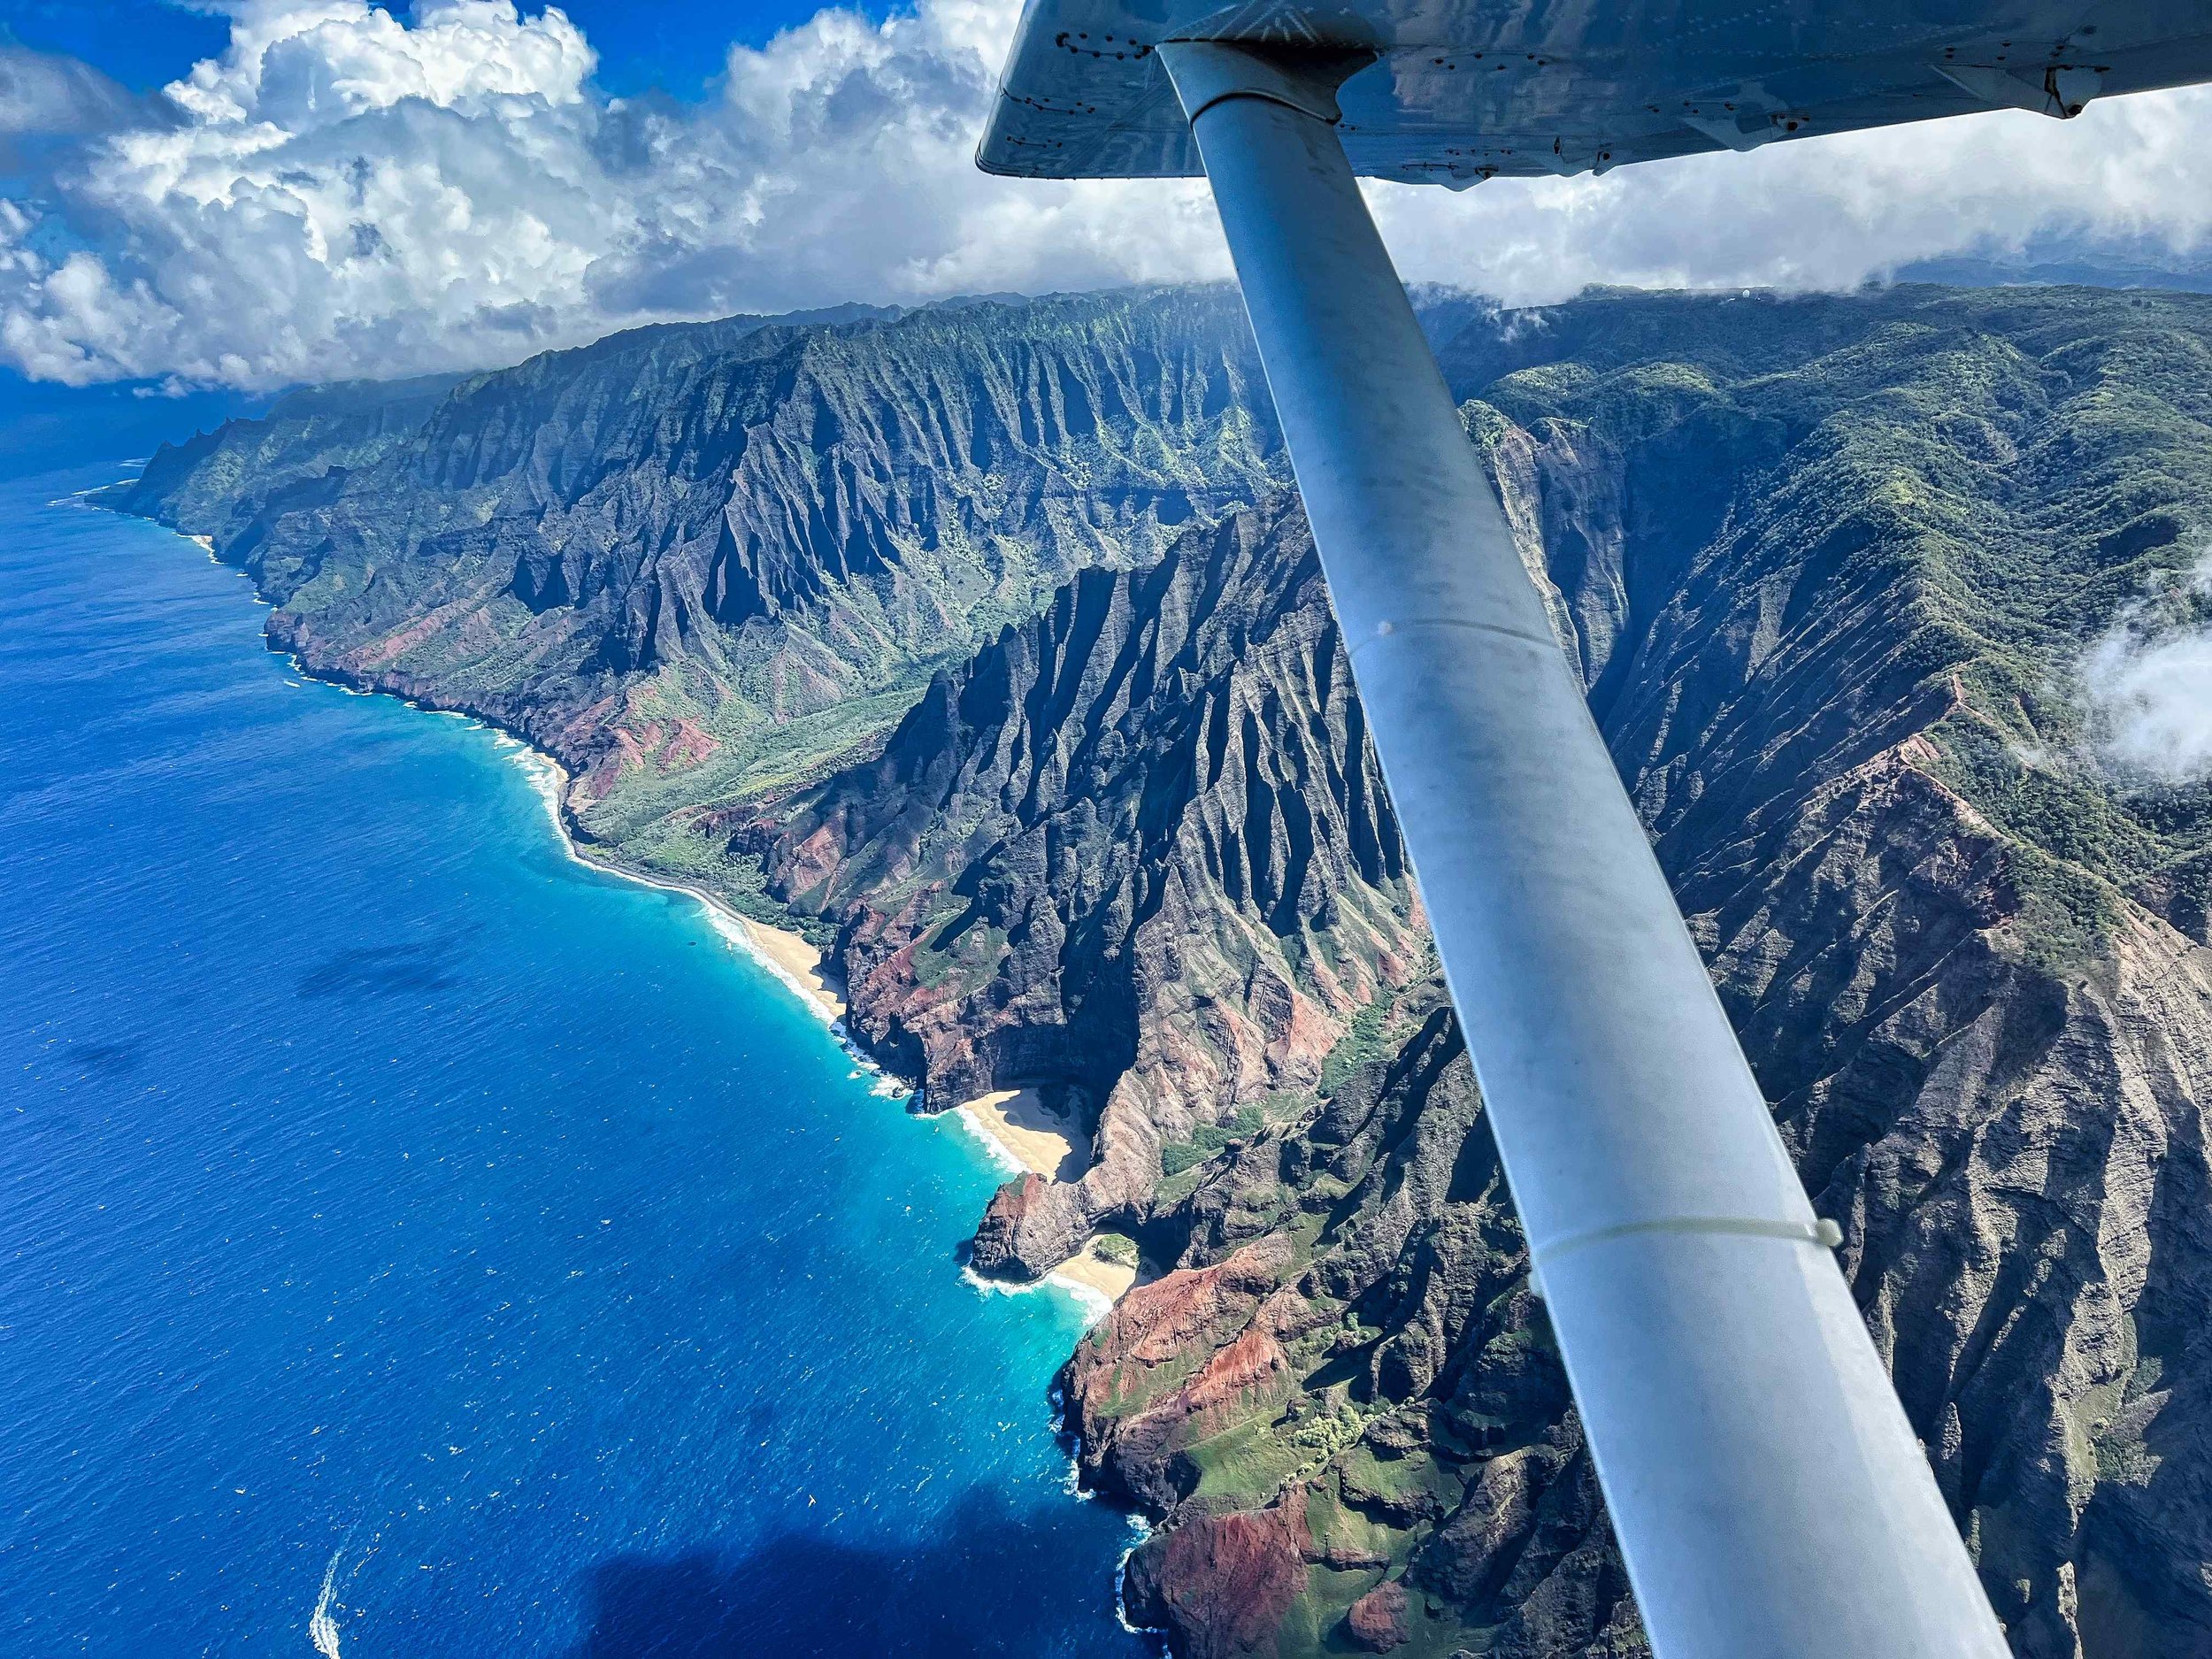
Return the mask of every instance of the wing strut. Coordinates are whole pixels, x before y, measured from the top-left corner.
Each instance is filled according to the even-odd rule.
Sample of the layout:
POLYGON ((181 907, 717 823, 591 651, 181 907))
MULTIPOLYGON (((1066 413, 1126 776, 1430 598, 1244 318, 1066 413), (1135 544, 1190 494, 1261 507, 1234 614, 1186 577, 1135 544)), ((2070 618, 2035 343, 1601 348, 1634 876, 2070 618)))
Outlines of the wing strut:
POLYGON ((1839 1235, 1813 1212, 1513 541, 1333 131, 1335 85, 1367 58, 1185 41, 1157 48, 1193 124, 1366 710, 1643 1617, 1660 1659, 2004 1659, 2007 1645, 1831 1250, 1839 1235))

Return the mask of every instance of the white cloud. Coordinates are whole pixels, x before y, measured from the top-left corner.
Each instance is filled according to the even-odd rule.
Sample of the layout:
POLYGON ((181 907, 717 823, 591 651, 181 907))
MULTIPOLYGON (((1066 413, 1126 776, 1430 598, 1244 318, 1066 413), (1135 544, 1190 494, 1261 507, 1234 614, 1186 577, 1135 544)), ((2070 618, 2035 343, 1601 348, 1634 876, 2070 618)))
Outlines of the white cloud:
POLYGON ((1746 156, 1710 155, 1566 180, 1494 181, 1451 202, 1405 188, 1390 188, 1379 211, 1403 266, 1440 280, 1453 265, 1480 270, 1485 288, 1509 300, 1542 301, 1596 281, 1651 286, 1849 287, 1916 260, 1962 252, 2006 254, 2056 236, 2142 244, 2185 254, 2200 249, 2212 231, 2212 88, 2101 101, 2070 122, 2013 111, 1771 146, 1746 156))
MULTIPOLYGON (((832 9, 757 49, 733 49, 718 95, 700 104, 607 98, 594 84, 592 46, 557 9, 524 16, 507 0, 421 0, 403 19, 359 0, 227 0, 230 46, 151 99, 133 98, 81 65, 0 48, 0 140, 34 134, 37 184, 0 214, 0 357, 34 375, 74 381, 157 376, 251 385, 499 363, 638 321, 1005 288, 1033 290, 1226 274, 1226 263, 1202 187, 1171 183, 1054 185, 986 178, 972 168, 972 150, 1017 9, 1014 0, 927 0, 883 22, 832 9)), ((2200 91, 2106 102, 2066 125, 2017 112, 1624 170, 1594 180, 1494 182, 1465 195, 1377 186, 1377 210, 1409 278, 1475 286, 1517 303, 1557 299, 1587 283, 1848 285, 1914 258, 2069 233, 2188 250, 2205 238, 2212 194, 2212 96, 2200 91)))
POLYGON ((2212 599, 2212 549, 2208 552, 2177 590, 2157 600, 2130 604, 2085 653, 2079 667, 2095 745, 2104 761, 2124 772, 2178 783, 2212 775, 2212 634, 2195 621, 2204 602, 2212 599))

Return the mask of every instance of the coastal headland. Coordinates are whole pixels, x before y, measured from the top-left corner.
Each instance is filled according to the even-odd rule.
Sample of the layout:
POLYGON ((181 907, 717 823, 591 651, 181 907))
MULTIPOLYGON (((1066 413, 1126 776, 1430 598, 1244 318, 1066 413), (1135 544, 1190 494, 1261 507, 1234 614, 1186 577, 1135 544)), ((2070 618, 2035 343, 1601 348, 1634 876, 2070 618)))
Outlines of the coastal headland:
MULTIPOLYGON (((1079 1282, 1099 1249, 1139 1267, 1060 1379, 1083 1484, 1156 1523, 1123 1577, 1124 1611, 1187 1655, 1509 1652, 1568 1659, 1641 1652, 1636 1614, 1315 559, 1234 293, 1189 288, 1005 300, 831 325, 745 319, 627 334, 411 401, 353 388, 164 450, 121 504, 211 541, 270 600, 269 639, 321 675, 477 713, 570 766, 581 838, 625 868, 835 941, 824 965, 737 929, 802 995, 837 997, 853 1048, 962 1114, 1006 1160, 970 1259, 994 1283, 1079 1282)), ((2114 766, 2087 664, 2202 629, 2201 548, 2212 518, 2212 297, 1904 285, 1849 295, 1596 293, 1525 313, 1441 290, 1416 296, 1455 399, 1817 1210, 1844 1225, 1843 1263, 2020 1653, 2195 1659, 2212 1616, 2212 1448, 2185 1428, 2212 1411, 2212 1243, 2198 1223, 2212 1188, 2199 1102, 2212 1096, 2212 787, 2114 766)))
MULTIPOLYGON (((1073 1114, 1051 1107, 1042 1088, 1028 1086, 992 1091, 963 1102, 956 1109, 965 1121, 997 1151, 1004 1163, 1055 1184, 1079 1181, 1092 1165, 1093 1138, 1073 1114)), ((1118 1302, 1138 1280, 1140 1271, 1133 1246, 1124 1260, 1110 1260, 1088 1244, 1047 1270, 1042 1278, 1110 1302, 1118 1302)))

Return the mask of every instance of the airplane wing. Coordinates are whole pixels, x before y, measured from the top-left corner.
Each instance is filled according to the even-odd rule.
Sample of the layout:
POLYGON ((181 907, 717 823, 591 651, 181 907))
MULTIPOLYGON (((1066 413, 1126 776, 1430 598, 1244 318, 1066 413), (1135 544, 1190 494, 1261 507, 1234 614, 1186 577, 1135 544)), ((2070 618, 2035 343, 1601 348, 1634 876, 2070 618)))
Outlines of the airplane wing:
POLYGON ((1469 0, 1381 0, 1358 4, 1208 6, 1203 0, 1089 0, 1030 6, 1022 20, 978 160, 987 173, 1048 178, 1198 176, 1203 168, 1157 48, 1169 40, 1235 42, 1292 49, 1351 49, 1371 58, 1340 88, 1340 139, 1356 173, 1463 187, 1491 177, 1572 174, 1644 161, 2006 107, 2069 118, 2094 98, 2212 80, 2212 7, 2196 0, 2138 0, 2131 4, 2028 0, 1987 4, 1927 0, 1576 0, 1502 6, 1469 0))
POLYGON ((978 161, 986 170, 1037 177, 1209 176, 1373 738, 1424 899, 1647 1632, 1661 1659, 2004 1659, 2007 1643, 1832 1253, 1841 1233, 1811 1208, 1537 595, 1356 185, 1357 173, 1467 185, 1499 174, 1552 174, 2004 107, 2070 119, 2093 98, 2212 78, 2212 4, 2200 0, 1341 0, 1210 8, 1194 0, 1029 0, 978 161))

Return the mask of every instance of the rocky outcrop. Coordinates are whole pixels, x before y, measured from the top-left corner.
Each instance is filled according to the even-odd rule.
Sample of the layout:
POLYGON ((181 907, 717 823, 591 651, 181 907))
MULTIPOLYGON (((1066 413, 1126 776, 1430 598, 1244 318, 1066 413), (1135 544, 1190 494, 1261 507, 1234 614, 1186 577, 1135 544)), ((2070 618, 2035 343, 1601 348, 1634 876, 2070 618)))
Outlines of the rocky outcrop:
POLYGON ((1173 1631, 1179 1649, 1194 1659, 1230 1659, 1279 1651, 1278 1633, 1303 1594, 1310 1540, 1304 1524, 1303 1494, 1294 1488, 1262 1509, 1194 1517, 1166 1536, 1159 1548, 1133 1558, 1125 1576, 1125 1610, 1142 1627, 1173 1631))
POLYGON ((1408 1598, 1402 1581, 1386 1580, 1355 1601, 1346 1614, 1346 1629, 1354 1644, 1363 1652, 1386 1653, 1404 1645, 1411 1638, 1408 1624, 1408 1598))
POLYGON ((1032 1171, 1008 1181, 992 1196, 971 1243, 971 1264, 982 1273, 1033 1280, 1078 1253, 1088 1234, 1085 1218, 1056 1195, 1055 1183, 1032 1171))

